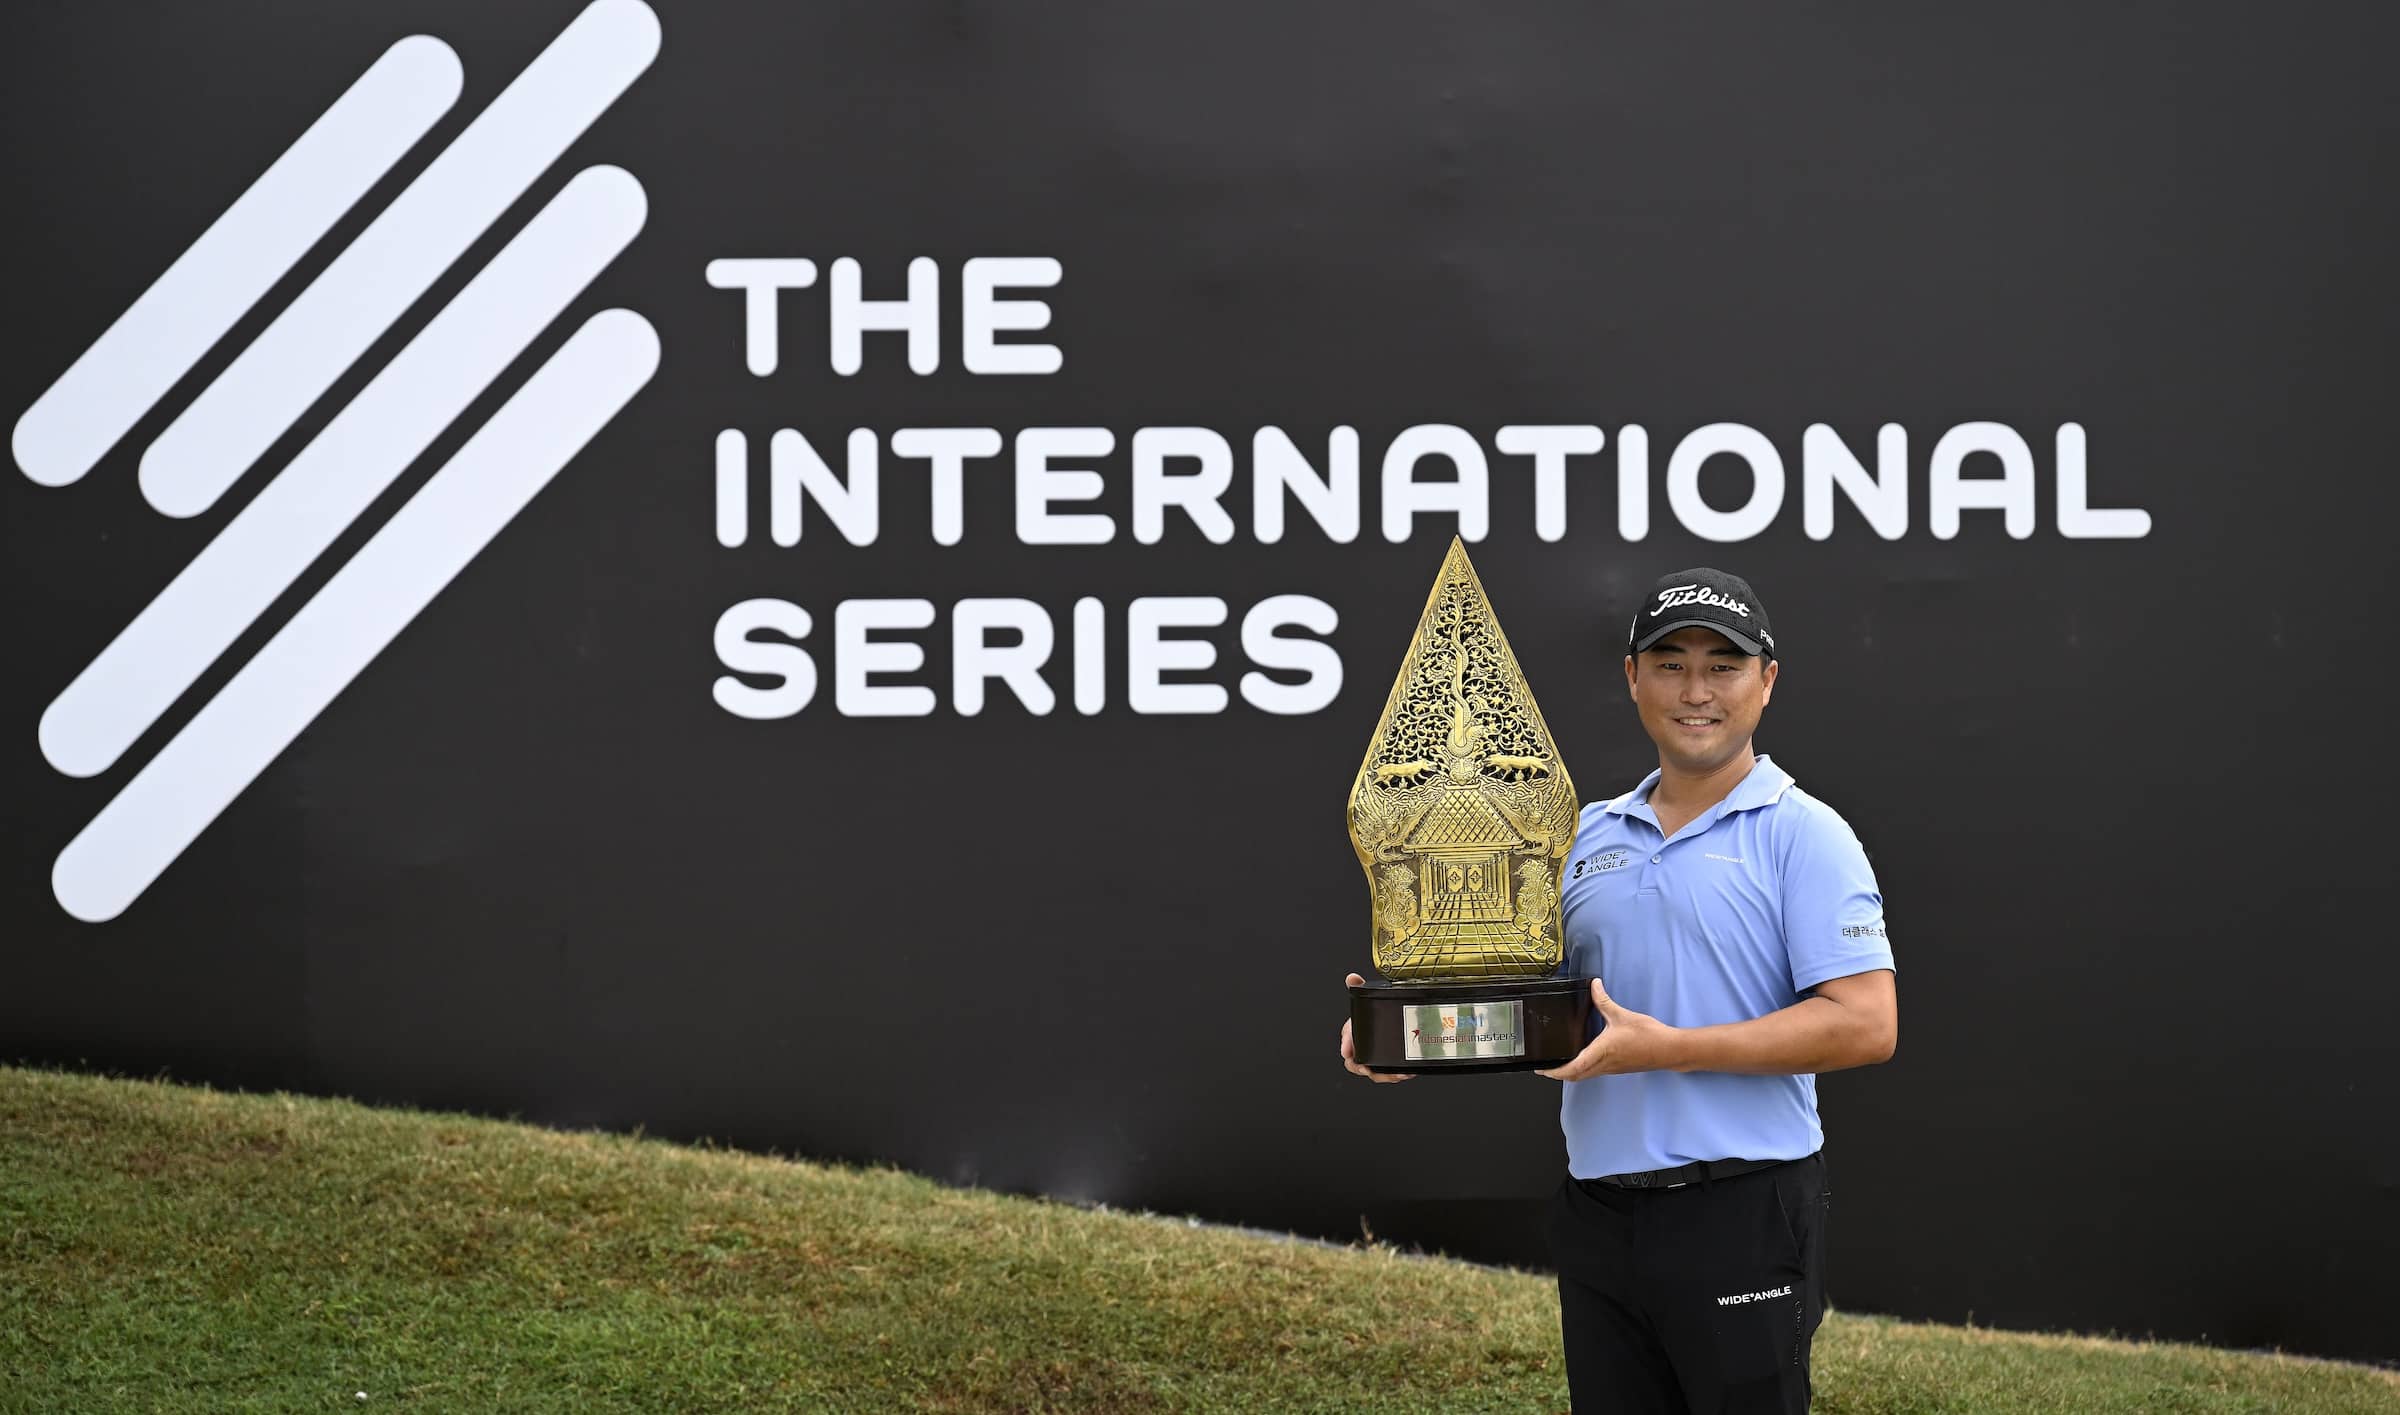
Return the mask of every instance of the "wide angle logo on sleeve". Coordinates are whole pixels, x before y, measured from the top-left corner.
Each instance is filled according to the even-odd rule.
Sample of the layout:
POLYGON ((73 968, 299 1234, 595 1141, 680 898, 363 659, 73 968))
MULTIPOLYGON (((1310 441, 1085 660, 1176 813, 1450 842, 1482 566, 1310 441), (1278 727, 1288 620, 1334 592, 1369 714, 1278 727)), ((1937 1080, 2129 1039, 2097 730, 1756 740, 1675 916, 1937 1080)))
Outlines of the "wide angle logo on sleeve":
MULTIPOLYGON (((579 172, 183 569, 48 706, 39 725, 41 751, 56 770, 82 778, 108 770, 284 591, 629 245, 647 220, 646 194, 631 174, 604 164, 579 172)), ((656 372, 660 341, 641 315, 615 308, 592 315, 126 785, 64 849, 52 870, 54 896, 77 919, 103 922, 125 910, 632 398, 656 372)), ((651 64, 661 46, 659 20, 642 0, 594 0, 143 450, 138 477, 146 501, 163 515, 186 518, 209 509, 651 64)), ((458 55, 438 38, 413 35, 389 48, 32 404, 13 430, 14 460, 32 481, 55 487, 79 481, 458 100, 464 75, 458 55)))

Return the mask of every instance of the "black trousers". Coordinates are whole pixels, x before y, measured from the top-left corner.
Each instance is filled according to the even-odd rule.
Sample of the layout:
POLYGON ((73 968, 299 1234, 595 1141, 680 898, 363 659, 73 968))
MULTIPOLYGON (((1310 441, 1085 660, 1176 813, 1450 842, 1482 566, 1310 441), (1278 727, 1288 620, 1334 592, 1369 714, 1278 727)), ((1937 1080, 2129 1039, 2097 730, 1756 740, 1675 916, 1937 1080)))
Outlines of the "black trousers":
POLYGON ((1662 1190, 1625 1190, 1569 1177, 1559 1189, 1549 1224, 1559 1286, 1563 1343, 1574 1411, 1581 1415, 1743 1415, 1747 1412, 1805 1412, 1810 1400, 1810 1343, 1823 1315, 1824 1232, 1829 1200, 1822 1154, 1750 1173, 1662 1190))

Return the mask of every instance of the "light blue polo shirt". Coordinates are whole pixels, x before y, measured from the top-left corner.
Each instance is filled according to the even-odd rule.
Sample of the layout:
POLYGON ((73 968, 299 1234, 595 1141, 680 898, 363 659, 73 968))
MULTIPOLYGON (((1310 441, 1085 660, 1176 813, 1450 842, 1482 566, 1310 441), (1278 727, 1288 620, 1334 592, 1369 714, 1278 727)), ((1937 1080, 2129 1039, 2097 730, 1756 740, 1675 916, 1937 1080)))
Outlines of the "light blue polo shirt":
MULTIPOLYGON (((1571 973, 1598 976, 1614 1001, 1676 1026, 1702 1026, 1753 1019, 1795 1004, 1803 991, 1830 979, 1894 966, 1886 934, 1882 898, 1864 850, 1845 821, 1763 754, 1727 797, 1666 841, 1649 802, 1659 771, 1621 797, 1583 807, 1565 876, 1562 909, 1571 973)), ((1585 1178, 1674 1167, 1699 1159, 1799 1159, 1823 1144, 1814 1077, 1652 1072, 1590 1078, 1563 1086, 1562 1118, 1572 1175, 1585 1178)))

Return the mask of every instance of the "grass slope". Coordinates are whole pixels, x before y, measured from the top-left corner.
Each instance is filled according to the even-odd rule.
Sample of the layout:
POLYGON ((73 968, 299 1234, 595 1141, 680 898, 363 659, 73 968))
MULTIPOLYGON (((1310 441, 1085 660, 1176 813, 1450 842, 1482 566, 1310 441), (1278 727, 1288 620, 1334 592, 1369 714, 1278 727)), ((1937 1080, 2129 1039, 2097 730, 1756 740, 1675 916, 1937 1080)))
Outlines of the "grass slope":
MULTIPOLYGON (((371 1410, 399 1404, 439 1410, 1560 1410, 1566 1400, 1546 1280, 1370 1249, 1344 1251, 938 1186, 912 1177, 452 1117, 0 1068, 0 1411, 371 1410)), ((2400 1377, 2356 1367, 2226 1352, 1914 1325, 1835 1314, 1817 1338, 1818 1408, 1825 1411, 2400 1411, 2400 1377)))

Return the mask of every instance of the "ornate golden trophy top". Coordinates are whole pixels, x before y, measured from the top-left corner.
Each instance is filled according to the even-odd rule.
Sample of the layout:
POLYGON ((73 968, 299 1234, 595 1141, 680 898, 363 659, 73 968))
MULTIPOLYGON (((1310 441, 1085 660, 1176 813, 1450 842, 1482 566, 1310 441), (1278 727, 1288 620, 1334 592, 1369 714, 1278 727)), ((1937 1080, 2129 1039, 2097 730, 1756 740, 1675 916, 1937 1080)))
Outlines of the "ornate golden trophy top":
POLYGON ((1559 869, 1570 850, 1579 808, 1573 785, 1461 543, 1454 537, 1350 795, 1348 829, 1372 890, 1372 963, 1391 981, 1546 977, 1563 961, 1559 869))

